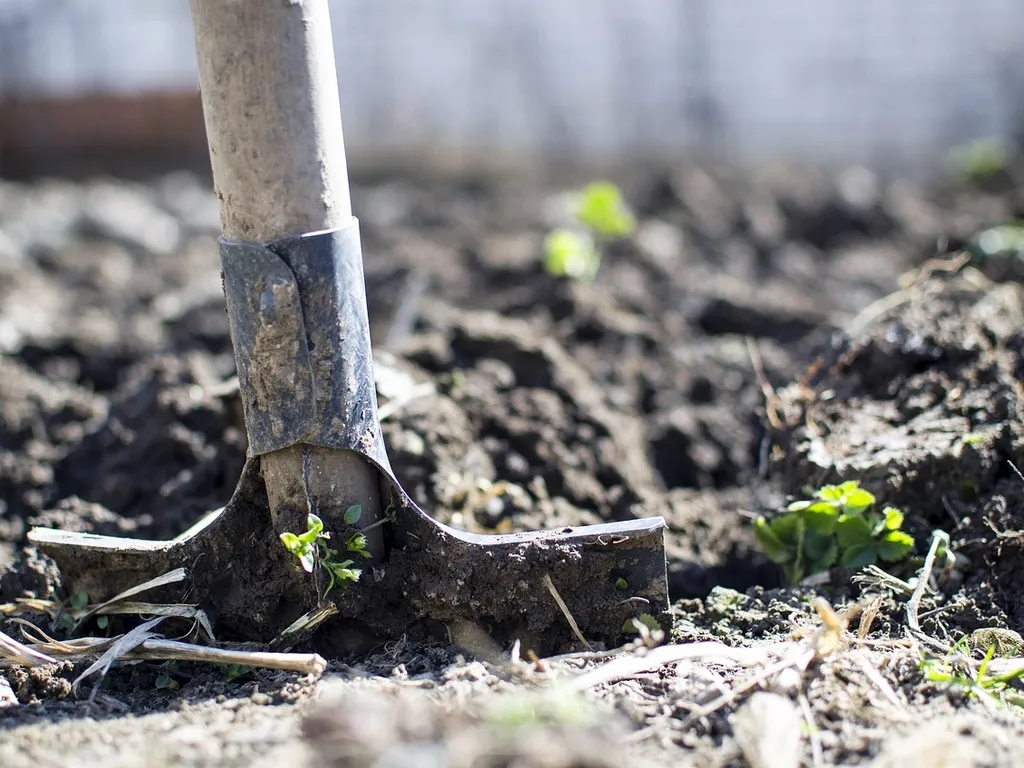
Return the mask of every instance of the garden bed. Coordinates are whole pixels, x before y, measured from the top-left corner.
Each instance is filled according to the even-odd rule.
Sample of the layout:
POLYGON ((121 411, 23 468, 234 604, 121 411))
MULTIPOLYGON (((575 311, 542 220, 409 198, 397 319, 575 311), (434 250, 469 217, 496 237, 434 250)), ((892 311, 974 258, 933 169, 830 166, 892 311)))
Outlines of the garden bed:
MULTIPOLYGON (((544 273, 541 244, 561 188, 525 180, 377 181, 356 187, 353 198, 363 231, 366 280, 386 439, 395 472, 417 503, 452 525, 480 532, 551 528, 661 515, 668 521, 669 574, 675 621, 664 638, 691 650, 615 674, 606 659, 591 656, 532 663, 469 658, 462 648, 397 641, 364 658, 331 660, 325 682, 279 672, 229 673, 211 666, 139 664, 115 668, 103 682, 104 704, 84 702, 71 693, 72 665, 7 672, 13 700, 0 709, 0 764, 19 765, 257 765, 275 762, 346 765, 467 765, 935 765, 930 748, 955 765, 1019 765, 1024 731, 1013 708, 937 680, 940 661, 921 669, 920 656, 981 629, 1022 629, 1024 483, 1010 465, 1024 466, 1020 405, 1024 336, 1015 261, 996 257, 976 267, 954 256, 975 232, 1023 213, 1008 179, 987 185, 883 183, 861 170, 830 177, 791 169, 754 175, 686 168, 621 179, 639 220, 635 235, 608 248, 595 282, 572 282, 544 273), (828 482, 853 479, 904 511, 918 556, 894 570, 904 585, 839 570, 811 586, 787 587, 754 542, 752 519, 828 482), (932 563, 935 593, 909 594, 936 529, 948 532, 957 560, 932 563), (841 610, 857 603, 874 617, 843 634, 817 596, 841 610), (549 684, 560 673, 594 675, 567 692, 549 684), (907 639, 908 622, 934 643, 907 639)), ((31 525, 149 538, 170 538, 228 499, 247 449, 217 264, 215 199, 194 177, 174 174, 143 186, 108 180, 0 186, 0 603, 59 584, 53 565, 24 546, 31 525)))

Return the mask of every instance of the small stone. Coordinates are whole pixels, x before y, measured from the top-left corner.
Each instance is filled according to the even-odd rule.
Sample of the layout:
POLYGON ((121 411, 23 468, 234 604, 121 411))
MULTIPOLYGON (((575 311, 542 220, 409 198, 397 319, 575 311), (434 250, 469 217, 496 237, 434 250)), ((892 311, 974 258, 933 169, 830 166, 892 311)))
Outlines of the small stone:
POLYGON ((971 642, 974 648, 983 652, 987 652, 989 648, 994 648, 993 655, 999 657, 1014 657, 1019 655, 1024 648, 1024 638, 1015 631, 1003 628, 993 627, 975 629, 971 636, 971 642))
POLYGON ((0 677, 0 709, 6 709, 10 707, 15 707, 19 706, 19 702, 8 680, 4 677, 0 677))
POLYGON ((802 741, 801 729, 802 719, 796 704, 790 698, 773 693, 756 692, 730 719, 733 735, 751 768, 797 768, 801 765, 802 741))

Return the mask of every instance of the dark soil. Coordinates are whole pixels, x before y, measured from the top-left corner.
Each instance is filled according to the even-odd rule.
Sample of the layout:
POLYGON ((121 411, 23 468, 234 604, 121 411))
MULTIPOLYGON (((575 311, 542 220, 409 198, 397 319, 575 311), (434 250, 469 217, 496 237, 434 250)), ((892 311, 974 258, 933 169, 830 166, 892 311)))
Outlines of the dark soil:
MULTIPOLYGON (((908 513, 908 529, 923 544, 936 526, 950 532, 963 563, 943 593, 954 607, 923 627, 943 640, 989 625, 1024 631, 1020 594, 1024 557, 1024 484, 1008 463, 1024 466, 1024 431, 1020 424, 1023 319, 1013 260, 993 260, 954 275, 922 275, 887 309, 861 311, 897 290, 901 274, 960 246, 980 228, 1024 214, 1024 201, 1007 181, 992 188, 946 183, 929 187, 882 181, 860 169, 832 177, 791 169, 755 174, 687 168, 619 179, 640 220, 635 237, 609 247, 593 284, 556 279, 541 269, 541 241, 560 204, 555 187, 526 180, 374 181, 353 190, 362 226, 367 290, 382 406, 399 405, 383 426, 394 470, 413 499, 440 519, 477 532, 551 528, 662 515, 668 520, 670 590, 678 605, 674 640, 722 639, 738 644, 784 636, 808 599, 798 591, 763 592, 781 586, 777 570, 755 549, 749 517, 827 480, 855 479, 908 513), (751 592, 756 617, 745 621, 717 607, 731 589, 751 592), (779 389, 765 418, 763 383, 779 389)), ((141 186, 111 180, 0 185, 0 583, 4 603, 28 592, 42 597, 59 580, 53 565, 23 545, 31 525, 158 539, 172 537, 229 498, 245 459, 245 431, 231 379, 234 366, 218 272, 216 202, 197 179, 175 174, 141 186)), ((177 697, 125 669, 104 688, 140 713, 236 702, 253 729, 261 727, 262 695, 294 685, 286 675, 222 684, 187 666, 177 697)), ((60 669, 52 674, 12 671, 8 677, 19 706, 0 711, 5 728, 84 715, 60 669)), ((563 762, 544 762, 521 746, 505 745, 505 761, 475 762, 473 741, 452 765, 610 765, 607 750, 582 749, 592 731, 556 719, 533 736, 569 744, 563 762)), ((359 663, 360 674, 435 677, 456 660, 452 649, 403 648, 359 663), (409 668, 423 653, 435 653, 418 674, 409 668)), ((478 722, 436 723, 412 700, 403 703, 413 724, 392 723, 382 742, 492 738, 478 722)), ((385 748, 369 737, 344 760, 328 735, 354 726, 340 722, 316 729, 309 748, 326 764, 365 765, 385 748)), ((698 732, 673 732, 663 748, 699 747, 706 756, 730 741, 725 721, 698 732)), ((249 764, 250 746, 206 755, 199 745, 167 764, 249 764)), ((830 760, 854 762, 879 753, 879 742, 829 747, 830 760)), ((859 596, 848 575, 835 574, 833 600, 859 596)), ((645 723, 645 709, 614 699, 624 722, 645 723)), ((899 635, 896 607, 879 619, 883 634, 899 635)), ((743 765, 734 743, 715 764, 743 765)), ((278 746, 300 736, 283 724, 278 746)), ((274 702, 308 698, 302 686, 274 702)), ((668 695, 656 686, 631 701, 668 695)), ((77 730, 67 744, 89 741, 77 730)))

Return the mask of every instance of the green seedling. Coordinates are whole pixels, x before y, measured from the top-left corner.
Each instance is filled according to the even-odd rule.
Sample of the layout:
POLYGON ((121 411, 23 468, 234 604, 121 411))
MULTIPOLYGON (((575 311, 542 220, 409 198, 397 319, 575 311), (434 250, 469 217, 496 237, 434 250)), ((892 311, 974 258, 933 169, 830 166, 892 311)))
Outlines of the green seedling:
POLYGON ((972 182, 979 183, 989 180, 1005 170, 1010 163, 1011 153, 1006 143, 997 138, 986 138, 977 140, 952 151, 950 158, 952 167, 955 174, 962 178, 972 182))
POLYGON ((967 242, 966 249, 976 263, 998 257, 1024 259, 1024 221, 1014 220, 980 230, 967 242))
POLYGON ((629 619, 624 623, 623 632, 629 634, 642 634, 641 626, 645 627, 652 632, 661 631, 661 627, 659 622, 654 617, 647 613, 643 613, 638 617, 629 619))
POLYGON ((162 673, 155 678, 154 687, 161 690, 167 690, 172 691, 176 690, 180 687, 179 683, 166 673, 162 673))
POLYGON ((636 226, 635 218, 626 204, 619 188, 609 182, 600 181, 589 184, 575 197, 572 213, 573 222, 570 227, 555 229, 548 233, 544 241, 545 267, 549 274, 583 280, 594 279, 601 262, 601 245, 606 241, 631 235, 636 226))
POLYGON ((251 674, 252 668, 246 665, 234 664, 223 665, 224 671, 224 679, 226 683, 230 683, 234 681, 247 676, 251 674))
MULTIPOLYGON (((297 558, 304 571, 313 574, 318 567, 326 572, 329 580, 325 595, 337 585, 357 582, 361 574, 361 570, 353 567, 354 563, 353 559, 341 559, 338 550, 331 548, 328 544, 330 533, 325 531, 322 520, 315 514, 310 513, 307 518, 307 528, 305 532, 298 534, 287 532, 280 534, 280 538, 287 550, 297 558)), ((371 556, 367 549, 367 540, 363 533, 355 533, 346 540, 345 552, 367 558, 371 556)), ((347 510, 343 519, 346 524, 353 525, 360 519, 362 512, 361 505, 354 505, 347 510)))
POLYGON ((754 536, 769 559, 781 566, 790 584, 797 584, 808 576, 825 571, 837 564, 850 568, 859 568, 879 562, 895 563, 906 557, 914 547, 914 539, 901 530, 905 515, 898 509, 886 506, 880 513, 871 510, 876 500, 873 494, 860 487, 856 481, 847 481, 837 485, 826 485, 815 492, 813 499, 797 501, 789 505, 786 513, 769 520, 762 516, 755 520, 754 536))
POLYGON ((174 676, 178 669, 177 663, 173 661, 160 665, 160 671, 153 683, 155 688, 159 690, 163 690, 174 691, 180 689, 180 683, 174 676))
POLYGON ((923 655, 918 667, 927 681, 945 685, 958 690, 967 698, 976 697, 996 706, 1009 705, 1016 707, 1024 707, 1024 696, 1011 685, 1018 680, 1024 675, 1024 670, 1015 670, 1001 675, 989 674, 989 665, 996 654, 996 645, 989 645, 982 660, 975 671, 966 661, 970 656, 970 638, 964 637, 956 644, 944 658, 930 658, 923 655))
POLYGON ((89 601, 88 593, 80 592, 71 596, 67 603, 67 609, 60 613, 57 625, 61 630, 68 631, 72 630, 77 623, 73 613, 79 613, 83 611, 88 607, 89 601))

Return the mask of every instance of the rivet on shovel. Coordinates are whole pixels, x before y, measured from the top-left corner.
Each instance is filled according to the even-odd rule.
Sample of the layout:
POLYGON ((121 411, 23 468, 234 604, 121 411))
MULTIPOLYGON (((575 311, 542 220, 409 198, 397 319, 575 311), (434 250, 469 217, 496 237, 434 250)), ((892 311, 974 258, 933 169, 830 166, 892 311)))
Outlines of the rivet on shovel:
POLYGON ((557 651, 573 641, 573 632, 550 587, 554 587, 585 638, 613 643, 623 638, 625 622, 644 613, 659 617, 668 609, 663 519, 657 518, 552 531, 504 535, 474 535, 437 523, 414 504, 396 481, 386 454, 377 413, 358 224, 352 216, 327 0, 191 0, 204 112, 223 231, 220 246, 225 292, 250 449, 244 470, 230 502, 172 541, 154 542, 33 528, 28 539, 58 562, 66 586, 99 601, 180 566, 191 576, 164 599, 199 601, 219 626, 254 640, 269 640, 324 600, 321 587, 301 570, 278 536, 285 531, 303 532, 309 513, 318 515, 336 546, 361 529, 366 531, 368 553, 359 580, 329 592, 337 614, 320 629, 317 640, 344 648, 346 635, 364 632, 373 637, 446 636, 457 625, 471 624, 501 644, 519 638, 539 652, 557 651), (356 526, 346 523, 345 512, 357 504, 363 511, 356 526))

